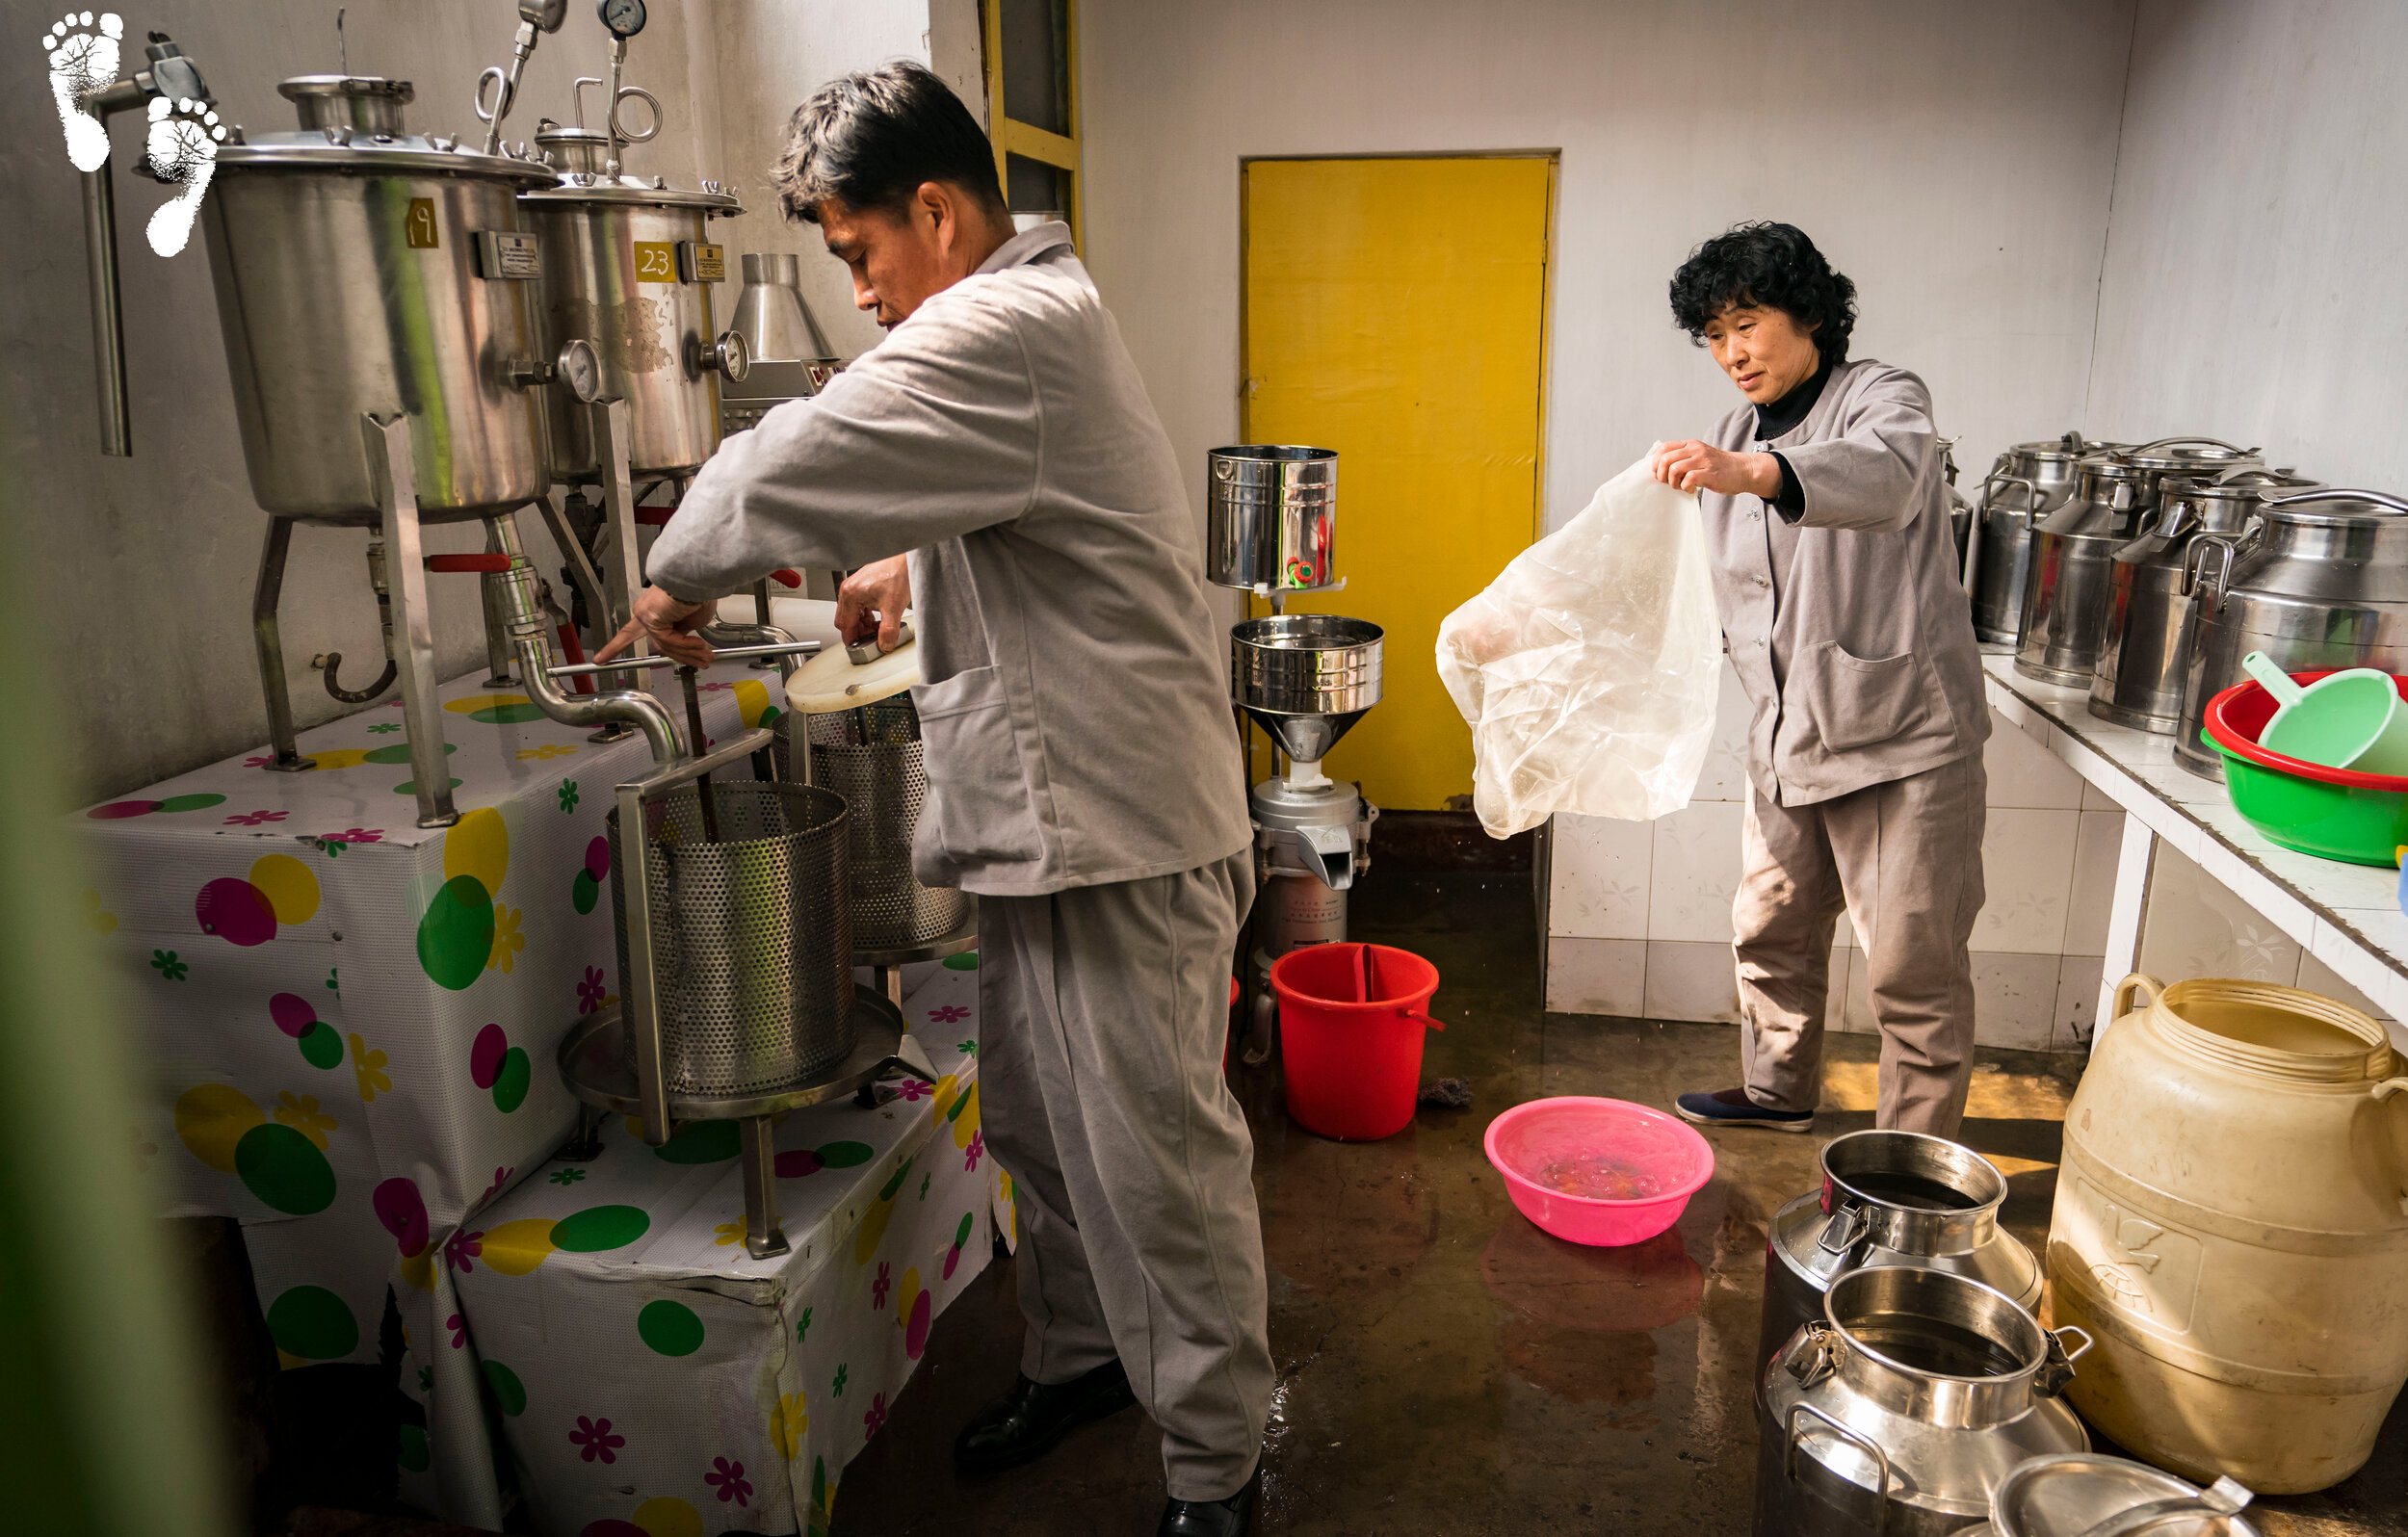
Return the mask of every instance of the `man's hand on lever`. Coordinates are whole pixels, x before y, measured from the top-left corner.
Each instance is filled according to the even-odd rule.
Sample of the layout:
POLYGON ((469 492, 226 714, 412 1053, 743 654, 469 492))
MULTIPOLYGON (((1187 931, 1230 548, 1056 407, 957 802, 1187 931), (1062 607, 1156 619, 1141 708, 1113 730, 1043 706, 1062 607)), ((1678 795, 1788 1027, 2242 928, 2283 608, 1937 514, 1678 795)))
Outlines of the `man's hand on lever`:
POLYGON ((1653 453, 1650 469, 1654 479, 1683 491, 1709 490, 1732 495, 1750 494, 1769 500, 1780 494, 1781 481, 1779 462, 1770 453, 1733 454, 1695 439, 1660 444, 1653 453))
POLYGON ((912 601, 907 557, 898 556, 864 566, 844 580, 840 587, 834 625, 847 643, 855 643, 875 634, 881 651, 894 650, 900 642, 903 615, 912 601))
POLYGON ((594 655, 595 662, 608 662, 627 652, 640 639, 648 639, 658 651, 685 664, 700 667, 712 664, 713 649, 694 632, 716 618, 715 602, 684 603, 658 587, 645 587, 635 595, 632 620, 594 655))

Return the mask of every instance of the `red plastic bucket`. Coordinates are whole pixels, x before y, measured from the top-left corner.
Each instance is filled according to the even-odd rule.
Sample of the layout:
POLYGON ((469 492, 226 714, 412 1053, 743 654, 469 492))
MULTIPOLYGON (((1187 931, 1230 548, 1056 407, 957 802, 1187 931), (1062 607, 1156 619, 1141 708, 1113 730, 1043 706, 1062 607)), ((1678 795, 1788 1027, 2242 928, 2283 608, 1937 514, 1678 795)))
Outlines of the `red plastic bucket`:
POLYGON ((1426 1009, 1441 979, 1435 966, 1409 951, 1377 945, 1346 943, 1313 946, 1292 951, 1275 961, 1269 976, 1279 1000, 1281 1048, 1289 1112, 1306 1130, 1339 1140, 1377 1140, 1395 1134, 1412 1120, 1418 1094, 1426 1029, 1444 1029, 1426 1009))

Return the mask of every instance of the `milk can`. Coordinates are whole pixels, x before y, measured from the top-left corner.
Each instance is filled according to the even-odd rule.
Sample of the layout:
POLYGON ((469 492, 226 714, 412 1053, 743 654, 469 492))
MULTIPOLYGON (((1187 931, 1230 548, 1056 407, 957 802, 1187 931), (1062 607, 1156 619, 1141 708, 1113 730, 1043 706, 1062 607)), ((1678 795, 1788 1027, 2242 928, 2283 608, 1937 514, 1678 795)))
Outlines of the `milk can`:
POLYGON ((2241 449, 2215 439, 2200 437, 2164 438, 2117 453, 2117 457, 2144 472, 2140 502, 2144 510, 2153 511, 2159 505, 2161 482, 2170 478, 2208 479, 2240 470, 2264 467, 2257 449, 2241 449))
MULTIPOLYGON (((535 137, 554 173, 519 200, 540 241, 543 308, 552 345, 582 337, 594 349, 601 366, 601 393, 627 401, 629 470, 635 475, 677 475, 696 469, 720 444, 720 381, 744 378, 749 359, 742 336, 714 325, 711 286, 726 279, 724 249, 710 239, 709 221, 744 213, 739 198, 713 182, 693 190, 668 186, 665 178, 608 173, 611 140, 602 130, 545 121, 535 137)), ((556 390, 548 413, 550 468, 563 481, 591 481, 602 475, 589 413, 556 390)))
POLYGON ((2207 777, 2221 778, 2220 757, 2199 739, 2207 705, 2217 692, 2242 680, 2240 659, 2253 650, 2262 651, 2288 672, 2369 665, 2394 673, 2408 672, 2408 502, 2370 490, 2316 489, 2263 503, 2254 527, 2238 539, 2216 535, 2194 538, 2188 563, 2197 573, 2186 640, 2181 719, 2174 741, 2178 763, 2207 777))
POLYGON ((2183 637, 2190 610, 2188 560, 2193 540, 2202 535, 2230 536, 2241 534, 2262 501, 2314 487, 2317 482, 2274 471, 2251 469, 2228 472, 2212 481, 2168 478, 2160 483, 2157 512, 2146 532, 2115 553, 2109 631, 2094 674, 2089 713, 2117 723, 2161 734, 2172 734, 2179 724, 2184 669, 2183 637))
POLYGON ((1979 489, 1963 567, 1965 585, 1971 594, 1976 638, 1986 642, 2015 642, 2022 612, 2031 523, 2067 501, 2074 492, 2080 459, 2103 446, 2085 445, 2078 433, 2069 432, 2059 439, 2019 443, 2002 454, 1979 489))
POLYGON ((2226 1474, 2264 1494, 2321 1490, 2358 1471, 2408 1372, 2408 1079, 2376 1021, 2329 998, 2272 984, 2205 977, 2168 986, 2133 975, 2117 987, 2114 1011, 2069 1108, 2048 1250, 2054 1317, 2093 1335, 2099 1346, 2068 1395, 2102 1434, 2155 1464, 2202 1482, 2226 1474))
POLYGON ((551 179, 542 167, 406 131, 403 108, 414 95, 408 81, 316 74, 286 79, 277 89, 299 111, 299 131, 258 135, 220 147, 202 214, 247 466, 257 504, 275 517, 370 526, 380 518, 362 438, 361 417, 407 415, 417 515, 425 523, 477 516, 528 502, 547 489, 537 386, 549 374, 533 298, 537 257, 514 198, 520 188, 551 179))
POLYGON ((2029 1313, 2001 1292, 1960 1275, 1917 1267, 1884 1266, 1852 1271, 1835 1281, 1826 1298, 1824 1318, 1799 1331, 1761 1377, 1754 1537, 1934 1537, 1974 1525, 1988 1516, 1990 1494, 2015 1466, 2030 1457, 2088 1449, 2087 1433, 2059 1394, 2090 1342, 2078 1328, 2046 1332, 2029 1313), (2062 1337, 2081 1339, 2069 1354, 2062 1337))
POLYGON ((2114 456, 2083 459, 2076 497, 2037 523, 2027 559, 2028 567, 2015 665, 2018 672, 2046 683, 2088 689, 2106 637, 2110 613, 2112 555, 2137 533, 2149 472, 2114 456))
POLYGON ((2008 1193, 2006 1182, 1993 1164, 1966 1147, 1938 1137, 1900 1131, 1870 1130, 1836 1137, 1819 1155, 1822 1185, 1783 1205, 1768 1224, 1765 1292, 1757 1363, 1759 1370, 1797 1330, 1822 1316, 1825 1296, 1834 1279, 1854 1269, 1891 1264, 1943 1269, 1986 1283, 2029 1310, 2039 1304, 2043 1280, 2038 1263, 2026 1246, 1997 1223, 1997 1212, 2008 1193))

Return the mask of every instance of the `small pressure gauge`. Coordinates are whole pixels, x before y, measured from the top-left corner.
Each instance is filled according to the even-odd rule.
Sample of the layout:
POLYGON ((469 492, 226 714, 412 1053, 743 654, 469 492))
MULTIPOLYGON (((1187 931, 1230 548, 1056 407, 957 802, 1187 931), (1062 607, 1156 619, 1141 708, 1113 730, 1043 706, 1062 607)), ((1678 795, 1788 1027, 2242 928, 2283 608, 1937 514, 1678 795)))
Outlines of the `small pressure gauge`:
POLYGON ((598 13, 605 27, 619 39, 631 39, 642 30, 647 18, 643 0, 599 0, 598 13))
POLYGON ((572 398, 581 403, 591 404, 600 397, 602 385, 598 357, 591 345, 582 338, 573 338, 563 346, 556 361, 558 377, 572 398))

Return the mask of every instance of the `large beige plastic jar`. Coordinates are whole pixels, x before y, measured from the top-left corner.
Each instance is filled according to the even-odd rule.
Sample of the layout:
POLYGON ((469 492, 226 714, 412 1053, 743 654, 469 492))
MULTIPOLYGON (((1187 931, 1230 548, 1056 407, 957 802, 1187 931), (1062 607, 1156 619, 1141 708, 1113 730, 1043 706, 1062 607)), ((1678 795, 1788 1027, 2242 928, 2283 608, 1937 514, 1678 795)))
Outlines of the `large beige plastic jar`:
POLYGON ((2187 979, 2168 987, 2135 975, 2118 987, 2114 1024, 2101 1041, 2070 1107, 2047 1255, 2053 1323, 2080 1325, 2097 1340, 2066 1395, 2096 1429, 2137 1455, 2203 1484, 2225 1473, 2264 1494, 2321 1490, 2360 1469, 2408 1371, 2408 1080, 2376 1021, 2337 1002, 2290 987, 2221 978, 2187 979))

